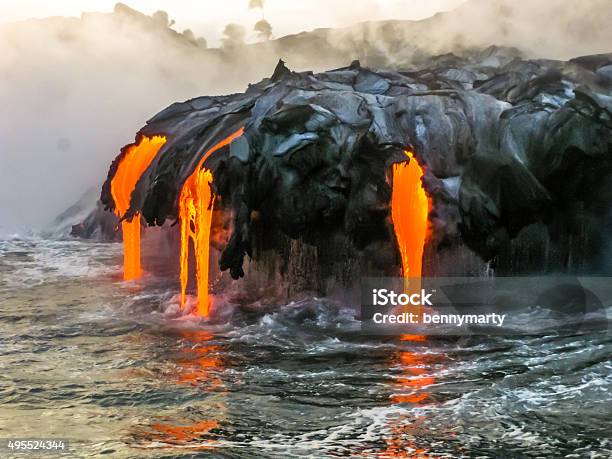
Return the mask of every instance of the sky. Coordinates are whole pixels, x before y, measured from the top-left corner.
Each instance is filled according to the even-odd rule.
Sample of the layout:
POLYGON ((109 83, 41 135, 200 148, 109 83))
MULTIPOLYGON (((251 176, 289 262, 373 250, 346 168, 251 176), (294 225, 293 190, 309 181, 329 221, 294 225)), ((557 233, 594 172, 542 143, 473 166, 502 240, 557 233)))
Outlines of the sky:
MULTIPOLYGON (((431 16, 437 12, 452 9, 465 0, 265 0, 265 18, 272 24, 274 36, 278 37, 320 27, 339 27, 370 20, 399 19, 420 19, 431 16)), ((232 22, 242 24, 250 31, 254 23, 260 19, 263 13, 259 10, 248 10, 249 0, 123 0, 125 4, 144 13, 149 14, 161 9, 167 11, 172 19, 176 21, 175 29, 179 31, 189 28, 193 30, 197 36, 204 36, 213 47, 218 43, 225 25, 232 22)), ((117 0, 0 0, 0 22, 7 22, 52 16, 68 16, 79 17, 83 11, 111 12, 117 0)))

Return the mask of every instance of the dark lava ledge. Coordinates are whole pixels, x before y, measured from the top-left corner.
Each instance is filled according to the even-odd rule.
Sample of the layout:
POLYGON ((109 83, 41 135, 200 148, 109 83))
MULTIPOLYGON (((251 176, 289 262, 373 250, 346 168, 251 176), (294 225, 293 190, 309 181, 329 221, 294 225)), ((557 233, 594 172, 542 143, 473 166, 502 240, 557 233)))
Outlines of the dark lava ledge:
MULTIPOLYGON (((424 187, 432 200, 431 233, 424 257, 424 275, 471 275, 487 267, 506 274, 542 272, 609 273, 612 187, 612 54, 581 57, 569 61, 523 60, 517 50, 493 47, 481 52, 468 52, 460 58, 451 54, 431 58, 423 66, 406 71, 379 71, 361 67, 357 61, 350 66, 317 74, 291 72, 281 60, 272 77, 250 86, 244 94, 197 98, 170 106, 148 121, 137 136, 165 135, 169 139, 135 187, 128 216, 140 211, 150 226, 176 220, 180 188, 207 149, 244 125, 245 135, 209 158, 204 166, 212 170, 220 207, 233 210, 232 237, 223 251, 220 265, 236 278, 243 275, 243 257, 288 256, 296 239, 314 250, 320 278, 354 279, 357 275, 391 274, 400 262, 390 221, 391 163, 406 160, 403 150, 411 150, 425 170, 424 187)), ((108 187, 117 165, 115 160, 100 199, 109 210, 114 207, 108 187)))

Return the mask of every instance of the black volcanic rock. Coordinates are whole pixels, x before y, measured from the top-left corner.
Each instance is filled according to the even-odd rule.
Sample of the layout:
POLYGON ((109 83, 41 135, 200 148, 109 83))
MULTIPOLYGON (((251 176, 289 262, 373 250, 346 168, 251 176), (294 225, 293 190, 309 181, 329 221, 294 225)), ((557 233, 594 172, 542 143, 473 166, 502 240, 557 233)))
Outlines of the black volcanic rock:
POLYGON ((70 236, 88 239, 95 238, 104 241, 113 241, 120 240, 122 236, 120 223, 118 217, 113 213, 106 211, 102 203, 98 201, 93 211, 82 221, 71 226, 70 236))
POLYGON ((97 187, 91 187, 71 206, 55 218, 53 222, 45 229, 44 234, 57 237, 64 237, 68 235, 75 237, 87 239, 96 239, 104 241, 112 241, 119 240, 121 236, 119 220, 114 213, 105 211, 105 207, 99 200, 99 192, 97 187))
MULTIPOLYGON (((244 126, 244 136, 211 156, 204 165, 213 171, 215 188, 221 207, 233 210, 234 220, 232 236, 221 257, 221 268, 230 270, 235 278, 243 275, 243 259, 297 239, 318 249, 317 265, 330 276, 336 276, 338 259, 360 258, 361 273, 384 273, 389 259, 397 261, 394 235, 390 224, 391 164, 406 160, 403 150, 411 150, 425 170, 424 185, 433 203, 430 219, 432 230, 423 267, 428 274, 468 274, 465 269, 441 267, 444 253, 474 252, 502 273, 542 271, 602 272, 608 246, 612 192, 612 82, 604 70, 612 64, 611 55, 583 57, 567 62, 547 60, 521 61, 516 50, 493 47, 481 52, 471 52, 461 57, 447 55, 425 61, 420 67, 396 71, 378 71, 354 65, 318 74, 290 72, 281 61, 273 76, 249 87, 244 94, 200 98, 174 104, 152 118, 137 136, 165 135, 169 139, 136 186, 129 215, 140 211, 151 226, 177 219, 177 202, 181 187, 205 153, 214 144, 244 126)), ((107 181, 101 201, 112 206, 107 181)))

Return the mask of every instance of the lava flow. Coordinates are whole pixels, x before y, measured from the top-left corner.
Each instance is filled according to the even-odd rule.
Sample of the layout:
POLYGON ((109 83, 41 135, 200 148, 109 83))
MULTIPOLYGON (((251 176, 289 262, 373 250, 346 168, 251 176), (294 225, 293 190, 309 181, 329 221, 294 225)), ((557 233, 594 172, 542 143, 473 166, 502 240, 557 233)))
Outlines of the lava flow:
MULTIPOLYGON (((421 278, 422 272, 422 258, 427 235, 428 217, 430 202, 422 185, 423 171, 411 152, 405 151, 410 162, 394 164, 393 169, 392 214, 393 225, 401 256, 404 281, 404 291, 409 292, 418 291, 421 287, 420 279, 415 282, 415 278, 421 278)), ((425 341, 425 336, 417 335, 402 335, 401 339, 405 341, 425 341)), ((420 315, 421 311, 420 307, 412 311, 420 315)))
POLYGON ((189 242, 192 241, 195 255, 196 279, 198 304, 196 311, 197 315, 207 317, 209 313, 210 303, 208 292, 210 241, 210 233, 214 202, 215 198, 211 189, 213 178, 212 172, 203 167, 203 163, 215 152, 228 145, 235 139, 242 136, 244 129, 241 128, 206 151, 192 175, 186 180, 182 188, 179 201, 179 213, 181 224, 180 281, 181 285, 181 309, 185 305, 188 274, 189 242))
POLYGON ((401 255, 404 278, 419 278, 422 274, 422 260, 428 225, 429 200, 422 185, 423 171, 411 152, 406 151, 406 155, 410 158, 409 162, 396 164, 393 167, 392 214, 392 220, 401 255))
MULTIPOLYGON (((115 214, 122 219, 130 206, 131 195, 138 181, 160 149, 166 143, 166 138, 162 136, 155 136, 151 138, 144 137, 136 144, 129 147, 123 156, 111 181, 111 194, 115 204, 115 214)), ((124 280, 131 280, 140 277, 141 273, 140 250, 140 234, 141 228, 140 215, 136 214, 130 221, 125 220, 121 221, 124 244, 124 280)))

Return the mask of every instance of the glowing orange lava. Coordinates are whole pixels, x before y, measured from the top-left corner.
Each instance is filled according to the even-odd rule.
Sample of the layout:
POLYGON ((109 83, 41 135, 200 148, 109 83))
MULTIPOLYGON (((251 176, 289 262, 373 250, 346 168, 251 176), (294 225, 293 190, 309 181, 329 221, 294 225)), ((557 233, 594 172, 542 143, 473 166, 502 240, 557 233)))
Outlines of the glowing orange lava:
POLYGON ((188 274, 189 242, 192 241, 195 255, 196 277, 198 303, 196 311, 197 315, 204 317, 209 316, 210 304, 208 292, 210 241, 210 233, 214 202, 214 196, 211 189, 213 178, 211 171, 202 167, 204 162, 215 152, 228 145, 243 134, 244 129, 241 128, 206 151, 192 175, 184 183, 179 200, 179 213, 181 225, 180 279, 181 283, 181 308, 185 305, 188 274))
POLYGON ((405 152, 410 159, 409 163, 401 163, 393 165, 392 216, 393 224, 401 255, 404 278, 417 278, 422 276, 422 262, 424 247, 427 235, 429 204, 429 200, 422 185, 423 171, 411 152, 405 152))
MULTIPOLYGON (((131 195, 138 181, 160 149, 166 143, 166 138, 162 136, 155 136, 151 138, 144 136, 138 144, 130 146, 121 160, 114 176, 111 181, 111 192, 115 205, 115 212, 118 217, 122 218, 130 207, 131 195)), ((124 246, 124 280, 130 280, 138 278, 141 274, 140 249, 140 215, 136 214, 130 221, 122 220, 122 227, 124 246)))

